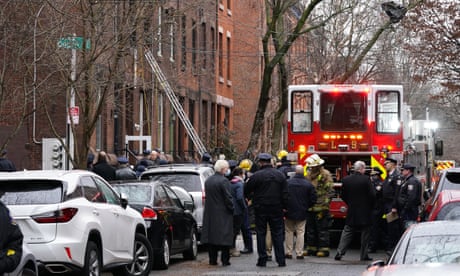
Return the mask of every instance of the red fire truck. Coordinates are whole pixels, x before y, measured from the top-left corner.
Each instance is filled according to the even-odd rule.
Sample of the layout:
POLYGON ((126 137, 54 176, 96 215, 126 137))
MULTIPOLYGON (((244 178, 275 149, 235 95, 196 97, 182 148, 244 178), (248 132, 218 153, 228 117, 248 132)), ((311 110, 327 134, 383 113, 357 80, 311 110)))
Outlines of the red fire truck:
POLYGON ((347 210, 347 206, 340 198, 341 179, 351 173, 353 163, 358 160, 362 160, 370 167, 377 167, 383 172, 382 179, 387 175, 383 165, 385 158, 390 157, 401 162, 404 150, 402 121, 403 115, 403 90, 402 85, 327 85, 291 85, 288 89, 288 104, 287 145, 290 160, 295 159, 296 163, 304 165, 307 157, 315 153, 325 160, 325 168, 331 172, 334 178, 335 195, 330 205, 330 211, 333 218, 333 229, 341 229, 347 210))

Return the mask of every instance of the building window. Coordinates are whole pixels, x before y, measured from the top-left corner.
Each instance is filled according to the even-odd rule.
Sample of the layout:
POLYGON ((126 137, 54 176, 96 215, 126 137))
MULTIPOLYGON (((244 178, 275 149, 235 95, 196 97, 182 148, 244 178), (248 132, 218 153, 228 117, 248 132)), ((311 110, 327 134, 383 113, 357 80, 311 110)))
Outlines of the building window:
POLYGON ((219 68, 218 69, 219 77, 223 82, 223 33, 221 32, 219 32, 219 36, 218 47, 219 48, 218 59, 219 59, 218 64, 219 68))
POLYGON ((232 8, 232 2, 231 0, 227 0, 227 13, 230 17, 232 14, 232 10, 231 12, 232 8))
POLYGON ((181 58, 181 71, 185 71, 186 69, 187 62, 186 47, 186 16, 182 16, 181 29, 181 49, 182 53, 181 58))
POLYGON ((227 36, 227 81, 230 81, 231 79, 231 37, 229 36, 227 36))
POLYGON ((197 65, 197 32, 196 23, 193 19, 192 24, 192 64, 194 73, 196 73, 197 65))
POLYGON ((158 49, 157 54, 158 56, 162 56, 162 16, 163 8, 160 6, 158 9, 158 29, 157 33, 158 49))
POLYGON ((201 47, 202 65, 202 69, 206 69, 207 65, 207 38, 206 27, 206 23, 202 23, 201 26, 201 47))
POLYGON ((216 50, 215 39, 215 30, 212 26, 211 29, 211 67, 213 71, 215 68, 215 54, 216 50))
POLYGON ((169 25, 170 30, 169 31, 170 49, 170 61, 173 62, 175 61, 175 49, 176 45, 175 32, 175 23, 173 20, 173 18, 170 19, 172 20, 169 25))

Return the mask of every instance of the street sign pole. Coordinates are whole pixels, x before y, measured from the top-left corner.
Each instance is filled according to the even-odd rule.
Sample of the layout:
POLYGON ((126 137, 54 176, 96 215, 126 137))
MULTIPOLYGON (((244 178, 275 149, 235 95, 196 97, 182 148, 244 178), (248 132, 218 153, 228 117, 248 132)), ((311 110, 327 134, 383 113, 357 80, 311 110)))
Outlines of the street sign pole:
POLYGON ((59 39, 57 44, 58 48, 71 49, 71 86, 69 103, 68 107, 66 104, 67 113, 66 111, 68 121, 66 125, 67 127, 66 136, 66 140, 67 146, 69 150, 69 157, 71 158, 66 158, 66 162, 65 169, 73 169, 70 163, 70 159, 74 160, 74 151, 75 147, 74 143, 74 135, 72 126, 75 125, 75 121, 73 119, 73 114, 71 114, 71 110, 75 110, 75 91, 74 82, 76 81, 77 49, 90 49, 91 45, 89 38, 86 40, 82 37, 78 37, 74 34, 70 37, 64 37, 59 39))

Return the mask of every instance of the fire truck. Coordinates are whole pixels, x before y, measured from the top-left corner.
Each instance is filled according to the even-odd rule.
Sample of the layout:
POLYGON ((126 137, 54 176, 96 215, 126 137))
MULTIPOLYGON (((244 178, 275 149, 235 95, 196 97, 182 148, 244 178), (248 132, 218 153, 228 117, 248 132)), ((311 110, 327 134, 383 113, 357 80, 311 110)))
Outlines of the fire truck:
POLYGON ((288 87, 287 147, 289 154, 288 158, 298 164, 305 165, 306 158, 315 153, 325 160, 325 168, 330 171, 334 179, 334 196, 330 204, 330 212, 333 219, 333 225, 331 229, 341 230, 347 213, 347 205, 340 199, 341 180, 352 172, 352 167, 355 161, 362 160, 370 167, 377 167, 384 173, 380 176, 385 179, 386 173, 383 164, 385 159, 389 157, 401 162, 403 158, 404 146, 402 117, 403 119, 403 87, 399 85, 335 85, 329 84, 318 85, 292 85, 288 87))

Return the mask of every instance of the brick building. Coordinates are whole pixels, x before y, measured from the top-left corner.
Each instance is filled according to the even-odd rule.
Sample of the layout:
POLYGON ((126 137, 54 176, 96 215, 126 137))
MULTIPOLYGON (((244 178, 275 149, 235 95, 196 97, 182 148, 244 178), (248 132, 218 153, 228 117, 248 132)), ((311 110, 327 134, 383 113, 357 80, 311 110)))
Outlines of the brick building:
POLYGON ((4 87, 0 104, 0 145, 9 148, 9 156, 19 169, 41 169, 53 156, 43 151, 46 138, 61 138, 64 146, 69 146, 65 140, 69 135, 66 107, 73 98, 79 109, 79 121, 73 130, 75 134, 74 149, 78 167, 84 167, 87 147, 117 154, 138 153, 144 149, 159 148, 179 161, 198 159, 197 151, 143 55, 146 48, 152 52, 190 120, 209 151, 215 154, 235 146, 234 152, 239 153, 245 149, 258 98, 262 65, 260 46, 260 35, 263 28, 263 1, 200 0, 196 1, 181 1, 145 2, 101 1, 72 6, 65 1, 54 1, 52 8, 47 1, 30 3, 16 2, 4 4, 1 8, 8 14, 14 14, 4 20, 10 24, 9 36, 2 38, 2 50, 19 48, 3 61, 9 65, 5 71, 8 78, 3 79, 4 87), (81 39, 82 44, 63 44, 62 40, 73 36, 81 39), (138 142, 136 137, 150 137, 150 142, 138 142), (81 138, 88 130, 92 131, 88 139, 81 138), (79 47, 73 52, 71 47, 79 47))

